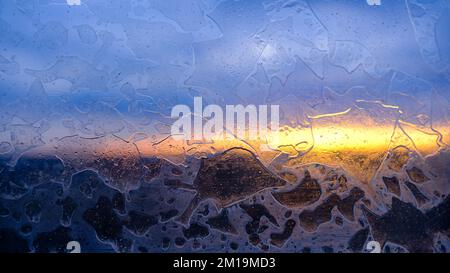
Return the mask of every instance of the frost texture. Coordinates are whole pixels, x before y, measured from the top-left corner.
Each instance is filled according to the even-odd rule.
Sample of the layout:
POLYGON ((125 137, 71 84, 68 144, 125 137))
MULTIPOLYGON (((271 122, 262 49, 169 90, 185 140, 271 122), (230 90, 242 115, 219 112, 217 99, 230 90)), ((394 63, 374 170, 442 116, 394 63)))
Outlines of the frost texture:
POLYGON ((448 252, 450 245, 448 237, 450 162, 450 2, 445 0, 382 1, 381 6, 369 6, 366 1, 284 0, 255 1, 215 0, 87 0, 75 1, 55 0, 25 1, 1 1, 0 11, 0 251, 64 252, 67 241, 78 240, 86 252, 207 251, 362 252, 367 240, 378 239, 385 251, 419 251, 448 252), (171 108, 178 104, 192 105, 194 96, 202 96, 205 104, 279 104, 281 117, 279 132, 257 141, 233 140, 208 142, 177 141, 170 137, 171 108), (14 245, 4 244, 1 238, 14 240, 14 245))

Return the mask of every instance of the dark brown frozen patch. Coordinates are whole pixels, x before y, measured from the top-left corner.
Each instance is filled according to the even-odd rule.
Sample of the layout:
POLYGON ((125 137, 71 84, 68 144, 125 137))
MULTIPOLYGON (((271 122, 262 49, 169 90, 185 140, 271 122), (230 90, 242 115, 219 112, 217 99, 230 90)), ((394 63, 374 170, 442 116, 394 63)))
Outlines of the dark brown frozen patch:
POLYGON ((351 221, 355 221, 354 212, 354 206, 356 202, 365 196, 365 195, 364 191, 357 187, 355 187, 350 190, 350 194, 339 202, 337 207, 338 207, 339 212, 347 219, 351 221))
POLYGON ((273 225, 279 226, 275 218, 264 205, 258 204, 247 205, 245 204, 241 204, 240 207, 253 219, 247 223, 245 227, 246 233, 248 234, 249 242, 253 245, 258 245, 261 241, 259 234, 262 233, 269 228, 267 225, 260 225, 260 221, 263 216, 267 218, 273 225))
POLYGON ((259 222, 261 218, 261 217, 265 216, 271 223, 277 226, 279 226, 279 225, 275 218, 264 205, 260 204, 254 204, 250 205, 244 204, 240 204, 240 207, 254 220, 259 222))
POLYGON ((271 240, 270 243, 280 248, 284 245, 286 241, 290 238, 293 232, 296 222, 292 219, 290 219, 285 222, 284 229, 281 233, 272 233, 270 236, 271 240))
POLYGON ((286 181, 274 175, 269 171, 262 164, 251 151, 241 148, 233 148, 211 158, 202 159, 200 169, 192 185, 184 185, 180 183, 176 185, 180 188, 192 189, 197 192, 188 207, 180 217, 180 220, 183 224, 188 222, 192 213, 203 200, 208 199, 212 199, 219 208, 225 208, 239 201, 243 200, 264 189, 284 186, 286 181))
POLYGON ((423 183, 430 180, 423 172, 422 170, 416 167, 413 167, 409 169, 406 169, 406 171, 409 177, 413 182, 418 183, 423 183))
POLYGON ((198 238, 202 238, 208 236, 210 232, 209 231, 208 227, 205 226, 197 223, 194 223, 190 225, 189 228, 183 228, 183 234, 186 239, 198 238))
POLYGON ((338 210, 346 219, 350 221, 354 221, 354 209, 355 203, 359 200, 364 197, 364 191, 363 191, 357 187, 353 187, 350 191, 349 195, 342 199, 335 193, 331 194, 322 204, 318 205, 315 209, 311 210, 305 210, 301 212, 299 216, 300 222, 300 226, 306 230, 311 232, 316 230, 321 224, 331 221, 332 217, 332 209, 337 205, 338 210))
POLYGON ((336 194, 332 194, 321 204, 313 210, 304 210, 301 214, 300 212, 299 218, 300 222, 299 223, 301 227, 310 232, 315 231, 318 227, 320 225, 324 223, 328 222, 332 219, 332 215, 331 210, 332 212, 333 207, 339 204, 340 200, 339 196, 336 194))
POLYGON ((444 200, 443 202, 426 212, 426 214, 428 218, 428 225, 431 230, 435 232, 442 232, 450 236, 450 196, 447 196, 444 200))
POLYGON ((415 184, 408 181, 406 181, 405 184, 407 187, 411 192, 416 200, 419 207, 426 203, 429 199, 423 194, 415 184))
POLYGON ((288 191, 278 192, 273 192, 272 194, 276 200, 286 207, 293 208, 302 208, 311 204, 319 200, 322 191, 320 186, 316 179, 313 179, 307 170, 303 179, 294 189, 288 191))
POLYGON ((369 228, 365 228, 356 232, 351 238, 348 243, 348 249, 353 252, 358 252, 362 251, 366 241, 368 237, 369 232, 369 228))
POLYGON ((397 177, 393 176, 394 177, 387 177, 383 176, 382 179, 388 191, 389 192, 394 194, 400 197, 401 192, 400 187, 399 181, 398 181, 397 177))
POLYGON ((382 246, 388 241, 403 246, 411 252, 432 252, 433 240, 434 236, 428 224, 428 217, 410 203, 406 203, 394 197, 392 200, 392 208, 385 214, 380 217, 363 206, 363 211, 369 223, 374 240, 378 241, 382 246))
POLYGON ((200 196, 212 198, 223 207, 225 207, 235 202, 243 199, 257 192, 266 188, 284 186, 286 182, 270 173, 257 159, 250 151, 244 149, 236 148, 227 151, 217 157, 203 160, 201 168, 194 183, 199 191, 200 196))
POLYGON ((208 218, 209 219, 205 222, 213 229, 215 229, 225 233, 236 234, 238 233, 234 226, 231 223, 228 216, 228 210, 226 209, 222 209, 222 211, 216 216, 208 218))

